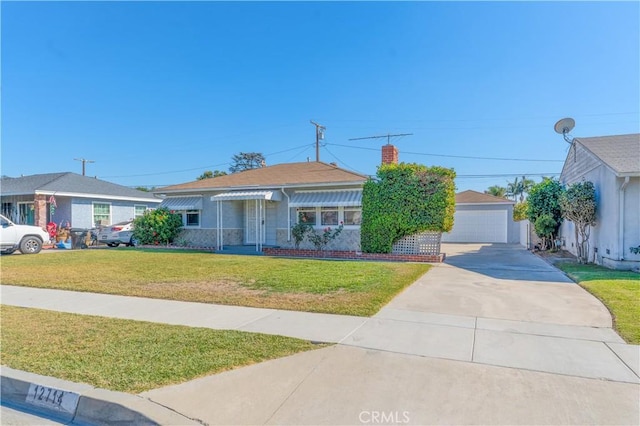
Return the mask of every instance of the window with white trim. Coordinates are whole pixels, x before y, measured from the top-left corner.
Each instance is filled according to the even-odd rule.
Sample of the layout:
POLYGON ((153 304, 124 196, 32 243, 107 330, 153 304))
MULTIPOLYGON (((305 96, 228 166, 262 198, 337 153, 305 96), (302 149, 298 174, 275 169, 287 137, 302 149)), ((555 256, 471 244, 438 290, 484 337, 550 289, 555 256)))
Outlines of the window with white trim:
POLYGON ((315 207, 307 207, 305 208, 301 208, 297 209, 298 216, 298 222, 301 222, 309 224, 316 227, 316 216, 317 216, 315 207))
POLYGON ((185 227, 200 227, 200 211, 198 210, 189 210, 184 213, 183 218, 183 223, 185 227))
POLYGON ((111 225, 111 203, 93 203, 93 222, 95 226, 106 225, 111 225))
POLYGON ((337 226, 339 223, 339 211, 338 207, 321 207, 321 226, 329 226, 333 225, 337 226))
POLYGON ((185 228, 200 228, 200 222, 201 210, 178 210, 176 211, 172 211, 172 213, 181 215, 182 219, 182 223, 185 228))
POLYGON ((362 218, 362 209, 358 206, 348 207, 301 207, 296 209, 297 223, 302 221, 316 227, 337 226, 341 223, 346 226, 360 226, 362 218))
POLYGON ((343 225, 361 225, 362 219, 362 209, 355 207, 345 207, 343 213, 343 225))
POLYGON ((140 217, 143 216, 147 209, 147 206, 145 205, 134 205, 134 218, 140 217))

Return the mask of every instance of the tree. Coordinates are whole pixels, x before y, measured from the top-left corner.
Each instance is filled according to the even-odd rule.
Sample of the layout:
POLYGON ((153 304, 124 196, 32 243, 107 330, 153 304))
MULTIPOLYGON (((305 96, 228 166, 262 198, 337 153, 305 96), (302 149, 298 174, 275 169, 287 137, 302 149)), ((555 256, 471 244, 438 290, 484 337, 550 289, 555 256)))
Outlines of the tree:
POLYGON ((513 220, 516 221, 521 221, 527 219, 527 215, 528 203, 526 199, 525 201, 516 203, 514 206, 513 211, 513 220))
POLYGON ((232 164, 229 170, 232 174, 233 173, 239 172, 256 168, 265 167, 266 163, 265 159, 262 153, 253 152, 247 153, 240 152, 232 157, 232 164))
POLYGON ((524 201, 525 196, 524 195, 528 193, 531 188, 535 185, 534 181, 523 176, 521 181, 516 176, 514 182, 508 182, 506 191, 506 195, 513 198, 514 201, 524 201))
POLYGON ((499 186, 500 185, 494 185, 486 189, 484 194, 487 194, 502 198, 506 198, 507 188, 499 186))
POLYGON ((226 172, 217 170, 213 171, 208 170, 208 171, 203 172, 203 173, 195 179, 200 180, 205 180, 203 179, 213 178, 226 175, 228 174, 226 172))
POLYGON ((562 194, 560 198, 560 204, 563 218, 569 220, 574 223, 575 239, 577 251, 577 256, 579 263, 587 263, 588 259, 588 241, 590 234, 590 227, 595 225, 596 221, 596 204, 595 188, 592 182, 587 181, 570 185, 562 194))
POLYGON ((551 223, 550 218, 554 224, 553 230, 550 234, 540 235, 536 229, 536 234, 543 239, 544 249, 550 248, 554 241, 562 220, 562 213, 560 205, 560 197, 563 191, 561 184, 556 179, 544 179, 543 181, 532 186, 529 192, 528 199, 527 217, 534 226, 539 217, 546 215, 550 217, 544 220, 545 227, 551 223))

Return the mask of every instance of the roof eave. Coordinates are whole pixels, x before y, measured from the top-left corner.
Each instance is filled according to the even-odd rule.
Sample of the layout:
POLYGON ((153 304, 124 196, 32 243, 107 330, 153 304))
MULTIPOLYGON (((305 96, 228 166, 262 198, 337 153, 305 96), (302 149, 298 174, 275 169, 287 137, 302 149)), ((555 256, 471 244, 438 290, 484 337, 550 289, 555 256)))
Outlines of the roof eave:
POLYGON ((185 189, 163 190, 157 190, 152 192, 155 194, 184 193, 194 193, 205 192, 224 191, 245 190, 249 189, 254 190, 279 189, 290 189, 314 187, 324 188, 334 186, 362 186, 366 180, 365 178, 361 181, 332 182, 318 183, 283 184, 257 185, 244 185, 220 187, 192 188, 185 189))

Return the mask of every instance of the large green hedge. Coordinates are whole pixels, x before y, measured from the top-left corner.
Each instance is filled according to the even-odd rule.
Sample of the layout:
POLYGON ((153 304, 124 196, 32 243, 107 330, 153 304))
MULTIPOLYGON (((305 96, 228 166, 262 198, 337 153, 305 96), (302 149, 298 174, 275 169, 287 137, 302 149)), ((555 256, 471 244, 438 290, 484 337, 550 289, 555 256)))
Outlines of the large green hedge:
POLYGON ((361 248, 366 253, 390 253, 394 242, 405 236, 425 231, 449 232, 452 228, 455 205, 455 172, 451 169, 436 166, 428 167, 423 165, 402 163, 381 165, 378 169, 377 179, 371 179, 364 184, 362 201, 363 213, 361 228, 361 248))

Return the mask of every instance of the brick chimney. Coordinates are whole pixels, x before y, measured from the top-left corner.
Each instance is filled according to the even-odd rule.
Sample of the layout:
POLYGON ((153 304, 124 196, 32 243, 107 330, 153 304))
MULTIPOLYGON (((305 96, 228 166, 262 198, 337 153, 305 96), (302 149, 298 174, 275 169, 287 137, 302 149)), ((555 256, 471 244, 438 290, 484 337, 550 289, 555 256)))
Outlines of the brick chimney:
POLYGON ((382 146, 382 164, 398 164, 399 157, 398 154, 398 150, 395 146, 390 144, 385 144, 387 145, 382 146))

